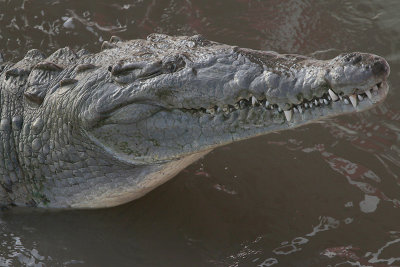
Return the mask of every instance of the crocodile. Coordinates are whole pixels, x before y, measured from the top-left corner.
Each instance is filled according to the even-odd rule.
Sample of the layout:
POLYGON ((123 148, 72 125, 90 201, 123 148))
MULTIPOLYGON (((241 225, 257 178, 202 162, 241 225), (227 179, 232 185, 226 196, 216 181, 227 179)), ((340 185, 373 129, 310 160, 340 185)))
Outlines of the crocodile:
POLYGON ((306 56, 255 50, 213 42, 200 35, 188 36, 171 36, 151 33, 146 39, 124 41, 117 37, 103 43, 101 51, 93 54, 85 50, 74 51, 69 48, 61 48, 49 56, 36 49, 31 50, 17 63, 8 62, 0 55, 0 88, 1 108, 0 131, 0 204, 6 205, 52 208, 98 208, 115 206, 137 199, 172 178, 183 169, 217 147, 248 138, 293 128, 333 116, 369 109, 384 100, 389 88, 387 80, 390 70, 388 63, 381 56, 357 52, 341 54, 329 60, 321 60, 306 56))

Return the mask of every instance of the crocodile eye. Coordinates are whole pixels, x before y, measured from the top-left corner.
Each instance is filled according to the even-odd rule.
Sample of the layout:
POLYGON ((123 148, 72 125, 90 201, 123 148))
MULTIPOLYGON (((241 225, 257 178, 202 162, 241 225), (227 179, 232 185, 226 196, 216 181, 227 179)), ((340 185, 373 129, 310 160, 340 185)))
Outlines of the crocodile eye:
POLYGON ((177 68, 176 64, 173 62, 168 62, 164 64, 163 67, 166 71, 166 72, 171 73, 175 72, 177 68))
POLYGON ((171 73, 176 72, 184 68, 186 64, 185 60, 184 59, 181 55, 175 55, 177 56, 169 57, 164 59, 162 65, 163 71, 166 73, 171 73))

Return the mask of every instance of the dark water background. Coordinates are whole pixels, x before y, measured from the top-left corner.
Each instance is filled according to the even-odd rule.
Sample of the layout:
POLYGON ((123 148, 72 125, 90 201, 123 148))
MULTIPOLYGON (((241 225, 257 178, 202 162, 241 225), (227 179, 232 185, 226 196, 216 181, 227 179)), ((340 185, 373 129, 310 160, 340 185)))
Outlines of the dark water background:
POLYGON ((278 266, 400 266, 400 96, 398 85, 400 70, 400 0, 286 0, 253 1, 249 0, 160 0, 113 1, 99 0, 42 1, 0 0, 0 48, 8 60, 18 60, 30 49, 38 48, 48 53, 65 46, 98 52, 102 41, 115 34, 125 39, 143 38, 153 32, 181 35, 202 34, 212 40, 255 49, 274 50, 283 53, 313 54, 321 58, 328 58, 345 51, 361 51, 375 53, 387 58, 391 66, 391 90, 385 103, 366 113, 348 115, 278 134, 272 134, 220 148, 185 170, 169 182, 141 199, 113 209, 55 212, 17 208, 0 213, 0 266, 278 266))

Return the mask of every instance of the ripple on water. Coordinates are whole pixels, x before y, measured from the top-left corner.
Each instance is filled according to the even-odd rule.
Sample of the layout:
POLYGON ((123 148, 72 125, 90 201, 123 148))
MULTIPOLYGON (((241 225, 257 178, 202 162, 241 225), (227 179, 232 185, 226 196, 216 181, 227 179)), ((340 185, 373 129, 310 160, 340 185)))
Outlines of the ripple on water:
POLYGON ((210 39, 239 46, 292 53, 311 54, 326 59, 348 50, 372 52, 386 57, 393 68, 390 80, 392 86, 386 103, 368 112, 339 117, 284 133, 266 136, 221 148, 187 169, 170 182, 146 197, 133 203, 107 211, 63 212, 42 216, 34 212, 22 215, 15 211, 0 214, 4 220, 0 224, 0 266, 26 266, 105 265, 107 259, 116 264, 145 265, 195 263, 240 266, 323 266, 332 265, 377 266, 400 265, 399 193, 400 157, 400 99, 397 86, 400 76, 399 62, 400 0, 347 0, 331 1, 309 0, 268 0, 264 1, 240 0, 179 0, 125 1, 121 0, 53 1, 0 0, 0 49, 6 60, 20 60, 29 49, 37 48, 49 54, 61 47, 68 46, 76 50, 84 48, 94 52, 100 51, 101 42, 116 34, 124 39, 143 38, 153 32, 172 34, 202 34, 210 39))

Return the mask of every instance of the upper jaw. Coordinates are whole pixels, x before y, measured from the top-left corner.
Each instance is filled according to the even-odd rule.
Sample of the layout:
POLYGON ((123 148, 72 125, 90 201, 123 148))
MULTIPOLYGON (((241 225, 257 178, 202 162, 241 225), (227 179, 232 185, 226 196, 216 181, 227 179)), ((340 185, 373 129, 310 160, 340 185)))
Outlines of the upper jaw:
POLYGON ((279 112, 291 124, 302 124, 326 117, 368 109, 384 100, 388 92, 387 78, 390 72, 389 64, 382 58, 374 55, 357 53, 367 58, 361 66, 348 66, 338 63, 336 59, 325 62, 314 60, 315 66, 309 70, 305 68, 296 73, 302 75, 310 75, 310 77, 302 77, 302 81, 312 81, 309 83, 303 82, 301 86, 298 85, 299 77, 290 77, 279 76, 269 71, 265 71, 249 83, 249 89, 244 91, 240 96, 233 97, 227 102, 220 104, 211 104, 207 107, 202 107, 193 109, 213 115, 224 112, 227 116, 236 110, 260 106, 268 110, 279 112), (280 80, 274 89, 271 85, 274 81, 268 77, 275 75, 280 80), (285 79, 287 79, 285 88, 285 79))
MULTIPOLYGON (((294 112, 301 111, 314 106, 325 106, 332 102, 338 101, 344 105, 351 104, 358 111, 372 106, 385 98, 388 88, 386 80, 390 72, 390 67, 384 59, 376 55, 360 53, 343 54, 329 61, 322 61, 298 56, 295 67, 291 67, 288 62, 283 68, 272 69, 264 65, 262 71, 253 65, 248 64, 247 76, 252 78, 247 80, 246 89, 238 90, 236 74, 232 80, 236 82, 229 81, 221 90, 230 92, 230 97, 225 97, 225 101, 205 102, 192 109, 202 109, 211 114, 221 111, 227 113, 245 106, 264 106, 268 109, 276 108, 279 112, 284 111, 289 122, 294 112), (357 105, 364 100, 368 100, 362 105, 357 105)), ((281 56, 274 53, 273 56, 281 56)))
POLYGON ((355 52, 356 53, 343 54, 331 60, 327 66, 327 71, 325 78, 330 87, 337 93, 340 94, 351 95, 351 94, 364 92, 386 80, 390 73, 390 66, 384 58, 371 54, 355 52))

